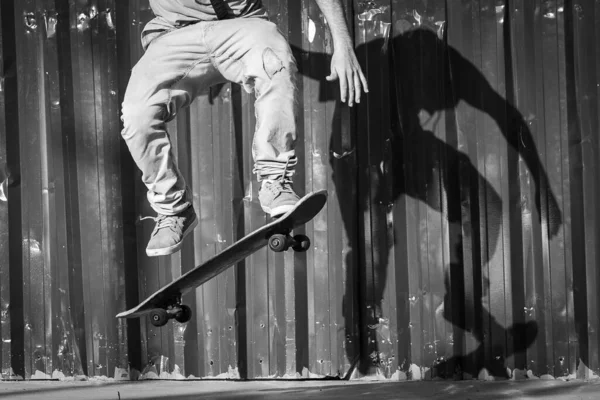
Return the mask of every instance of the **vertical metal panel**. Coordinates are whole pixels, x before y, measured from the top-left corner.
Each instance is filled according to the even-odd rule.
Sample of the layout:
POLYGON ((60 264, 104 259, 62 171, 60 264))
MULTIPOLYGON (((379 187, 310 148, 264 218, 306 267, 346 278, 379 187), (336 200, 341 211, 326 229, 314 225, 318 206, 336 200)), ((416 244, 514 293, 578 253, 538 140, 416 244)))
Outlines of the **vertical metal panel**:
MULTIPOLYGON (((212 146, 212 114, 208 96, 204 96, 192 106, 191 118, 202 123, 202 129, 191 136, 191 146, 196 157, 193 158, 192 180, 191 184, 194 189, 194 205, 200 219, 199 230, 194 236, 195 262, 198 264, 214 255, 215 247, 216 227, 214 223, 214 210, 215 200, 212 194, 214 177, 212 168, 214 153, 212 146)), ((218 354, 214 354, 213 343, 219 339, 218 326, 211 326, 210 317, 216 318, 218 310, 214 313, 209 311, 216 303, 216 296, 211 296, 211 292, 216 294, 216 282, 209 282, 196 291, 196 298, 195 302, 197 305, 195 317, 198 331, 198 376, 215 376, 215 369, 220 372, 220 366, 218 354), (215 368, 215 360, 217 360, 217 367, 215 368), (216 329, 213 335, 212 328, 216 329)))
MULTIPOLYGON (((534 191, 530 184, 530 177, 529 172, 522 161, 514 150, 509 149, 507 165, 509 182, 515 182, 509 185, 509 197, 513 199, 516 195, 521 197, 521 210, 512 210, 510 215, 511 233, 509 237, 511 244, 511 288, 513 304, 512 309, 514 323, 524 323, 529 320, 533 309, 530 298, 526 298, 526 286, 532 282, 525 270, 533 269, 534 258, 531 251, 532 223, 532 206, 534 202, 534 191), (522 229, 514 229, 520 225, 522 229), (521 183, 518 187, 516 182, 521 183)), ((505 63, 507 71, 506 87, 506 98, 522 111, 524 115, 532 115, 535 111, 535 67, 533 47, 534 39, 531 29, 533 25, 530 20, 534 5, 521 2, 506 7, 504 11, 505 27, 504 34, 505 40, 504 44, 510 46, 506 51, 505 63), (515 46, 516 43, 523 43, 523 46, 515 46)), ((514 355, 513 366, 522 369, 528 366, 528 359, 526 353, 521 352, 514 355)), ((518 346, 526 340, 518 335, 508 337, 509 347, 518 346)), ((539 131, 537 125, 531 123, 530 127, 532 134, 536 135, 539 131)), ((511 116, 506 116, 509 121, 511 116)))
MULTIPOLYGON (((501 134, 500 128, 505 122, 504 110, 490 98, 489 90, 482 98, 480 106, 483 112, 478 113, 477 132, 466 133, 478 138, 478 152, 477 167, 485 182, 480 191, 480 200, 486 205, 481 208, 481 220, 484 224, 481 229, 483 271, 482 275, 483 307, 481 315, 483 320, 483 335, 486 339, 484 355, 488 365, 495 367, 493 373, 498 373, 504 363, 505 339, 502 325, 505 317, 504 300, 504 274, 506 243, 502 240, 505 227, 503 223, 506 207, 503 175, 506 173, 506 146, 501 134), (502 362, 500 366, 493 365, 495 360, 502 362)), ((485 80, 491 86, 490 90, 497 92, 499 96, 503 96, 503 67, 500 54, 503 50, 503 44, 497 45, 502 35, 497 32, 503 28, 497 19, 503 17, 499 9, 503 10, 504 4, 497 4, 492 0, 484 0, 479 3, 478 15, 481 39, 479 53, 481 60, 474 60, 476 68, 480 70, 485 80)))
POLYGON ((75 167, 77 171, 75 177, 80 195, 77 198, 79 214, 77 222, 81 243, 81 281, 82 293, 81 314, 86 339, 85 342, 87 359, 85 367, 88 374, 95 374, 97 365, 101 365, 99 361, 99 337, 92 332, 98 332, 106 323, 101 314, 103 295, 99 286, 91 283, 102 281, 102 259, 98 185, 98 160, 96 150, 95 124, 96 114, 94 99, 92 48, 90 26, 89 6, 84 3, 69 2, 70 7, 71 41, 71 51, 73 55, 73 79, 75 130, 78 134, 74 145, 77 156, 75 167), (101 321, 94 321, 99 313, 101 321))
POLYGON ((62 109, 61 66, 59 51, 60 46, 57 28, 60 23, 64 25, 66 19, 59 20, 57 8, 52 0, 39 4, 46 11, 42 16, 43 53, 40 53, 45 74, 44 82, 39 85, 45 90, 43 106, 46 110, 40 116, 47 119, 47 133, 40 136, 47 142, 43 149, 42 162, 47 164, 47 175, 42 178, 42 192, 44 197, 44 227, 45 255, 48 266, 45 270, 46 277, 51 279, 51 286, 45 290, 48 313, 46 332, 52 334, 52 342, 50 348, 53 366, 51 371, 62 371, 67 374, 81 373, 80 361, 72 343, 74 335, 69 314, 69 300, 68 259, 66 249, 69 245, 67 236, 65 186, 64 174, 62 109))
MULTIPOLYGON (((3 41, 4 63, 8 67, 4 81, 4 86, 6 97, 7 132, 14 133, 7 136, 6 148, 8 172, 11 176, 6 196, 11 199, 8 203, 9 221, 9 239, 8 243, 9 249, 8 262, 9 272, 8 276, 10 288, 23 286, 22 269, 21 211, 20 164, 20 138, 18 133, 19 119, 14 117, 18 115, 19 103, 18 82, 17 75, 18 65, 16 57, 16 39, 14 11, 14 4, 5 2, 2 6, 3 41)), ((11 357, 10 362, 11 370, 3 372, 8 379, 24 376, 24 370, 25 356, 23 351, 24 345, 23 298, 21 290, 10 290, 9 296, 10 338, 11 357)))
POLYGON ((118 344, 124 333, 124 325, 111 323, 114 313, 125 306, 124 290, 123 245, 123 227, 114 218, 122 219, 119 171, 120 145, 119 141, 116 68, 115 28, 112 12, 114 4, 105 2, 70 3, 71 33, 71 49, 73 56, 73 84, 75 100, 75 120, 77 164, 77 181, 79 208, 79 227, 82 252, 81 263, 87 360, 87 370, 90 375, 112 375, 117 367, 125 367, 126 357, 123 347, 118 344))
MULTIPOLYGON (((558 13, 558 4, 547 4, 540 16, 541 33, 543 38, 540 44, 542 48, 540 54, 543 58, 544 117, 545 135, 540 135, 536 138, 538 143, 547 143, 539 149, 544 159, 551 185, 548 189, 557 194, 559 203, 567 214, 570 210, 565 207, 569 199, 563 195, 561 184, 569 183, 568 174, 562 170, 562 162, 566 155, 562 140, 563 130, 566 126, 563 122, 566 116, 563 112, 553 112, 549 110, 562 110, 561 103, 564 103, 565 87, 561 77, 565 77, 564 60, 564 31, 561 24, 563 12, 558 13)), ((564 241, 568 239, 561 232, 558 237, 554 238, 541 234, 541 240, 544 276, 544 307, 545 323, 546 363, 539 366, 543 371, 553 375, 563 376, 574 370, 575 365, 568 362, 568 315, 572 313, 567 302, 568 296, 565 285, 568 262, 564 253, 564 241)), ((550 215, 545 200, 538 213, 550 215)))
MULTIPOLYGON (((548 172, 551 190, 556 199, 556 204, 548 203, 548 218, 549 234, 555 256, 555 264, 565 267, 565 276, 564 285, 561 289, 564 293, 558 314, 564 329, 560 352, 555 358, 558 369, 555 374, 571 374, 575 369, 579 370, 582 362, 587 366, 586 357, 579 357, 577 334, 577 326, 575 322, 574 297, 573 233, 569 227, 571 211, 571 200, 572 196, 570 192, 571 181, 569 176, 570 164, 570 157, 565 157, 569 147, 569 136, 561 133, 569 131, 567 107, 567 77, 565 44, 566 40, 566 31, 564 7, 556 3, 556 13, 559 36, 557 41, 558 47, 559 85, 561 89, 559 98, 560 132, 554 134, 554 144, 550 147, 551 160, 554 168, 548 172)), ((551 13, 546 13, 544 17, 550 17, 551 13)), ((548 200, 553 200, 549 196, 548 200)))
MULTIPOLYGON (((136 196, 136 184, 139 180, 139 176, 131 172, 137 169, 127 150, 125 142, 121 140, 121 168, 120 175, 122 186, 122 195, 124 200, 122 204, 123 218, 124 251, 123 256, 125 288, 125 302, 128 309, 139 303, 138 271, 138 262, 136 196)), ((138 1, 116 2, 114 18, 116 24, 117 60, 119 68, 118 79, 118 97, 120 104, 122 101, 133 64, 141 46, 139 38, 140 24, 135 12, 138 1)), ((141 354, 142 348, 140 320, 133 320, 126 323, 122 320, 120 323, 126 325, 127 340, 122 343, 126 346, 129 362, 129 366, 133 369, 141 370, 141 354)))
MULTIPOLYGON (((56 370, 67 375, 82 375, 86 366, 87 354, 84 323, 83 288, 81 284, 81 262, 82 256, 80 236, 79 205, 78 197, 76 131, 74 78, 73 69, 74 65, 71 48, 71 23, 69 1, 55 2, 56 17, 57 21, 55 27, 59 63, 61 95, 60 99, 62 150, 64 197, 65 202, 64 209, 57 212, 57 220, 64 220, 67 240, 66 250, 67 263, 61 269, 60 278, 61 310, 60 321, 65 325, 65 334, 59 350, 63 358, 63 365, 56 370)), ((52 154, 57 158, 60 154, 56 152, 52 154)))
MULTIPOLYGON (((5 35, 2 17, 7 10, 0 6, 0 193, 0 277, 0 331, 1 349, 0 370, 3 379, 10 378, 11 360, 11 330, 10 299, 10 266, 9 262, 10 252, 10 236, 8 190, 9 175, 7 153, 7 130, 8 126, 6 117, 7 113, 7 105, 6 92, 8 79, 4 65, 10 66, 4 43, 11 34, 5 35)), ((14 60, 12 66, 14 67, 14 60)))
MULTIPOLYGON (((105 138, 103 145, 104 167, 104 195, 106 199, 104 210, 106 230, 105 236, 107 242, 106 249, 108 261, 105 268, 104 289, 110 296, 104 310, 109 317, 115 310, 123 309, 125 305, 125 292, 124 271, 126 266, 124 262, 124 247, 122 207, 123 200, 120 163, 121 157, 120 116, 120 107, 118 95, 118 66, 116 56, 117 44, 115 18, 115 1, 108 0, 97 3, 100 10, 98 43, 100 47, 98 54, 100 74, 104 74, 104 78, 101 82, 102 93, 98 96, 103 98, 103 112, 104 122, 102 127, 105 138)), ((109 375, 118 368, 124 368, 128 367, 127 350, 125 345, 127 338, 124 321, 117 321, 106 328, 107 370, 109 375)))
MULTIPOLYGON (((597 111, 598 107, 598 70, 597 59, 590 56, 593 51, 598 52, 598 38, 595 29, 598 4, 590 1, 575 1, 565 4, 565 50, 567 57, 566 73, 567 91, 567 114, 569 129, 569 155, 571 163, 571 219, 573 230, 574 281, 575 315, 578 326, 578 341, 581 360, 584 365, 594 370, 598 368, 599 323, 598 310, 599 299, 597 287, 598 281, 598 222, 598 198, 599 194, 598 171, 598 155, 599 143, 597 111)), ((579 372, 584 372, 583 377, 588 375, 583 367, 579 372)))
MULTIPOLYGON (((475 131, 476 117, 474 109, 466 103, 458 103, 454 113, 449 113, 455 120, 451 127, 451 139, 448 143, 453 143, 458 151, 458 162, 454 167, 455 179, 450 181, 456 186, 450 195, 455 196, 454 202, 449 200, 449 212, 455 215, 454 225, 461 225, 452 231, 452 238, 454 246, 449 275, 446 279, 446 289, 451 291, 450 301, 445 301, 444 308, 451 306, 451 312, 443 316, 454 324, 453 338, 454 346, 454 354, 470 354, 462 360, 450 359, 450 375, 459 371, 474 371, 481 357, 477 350, 479 345, 476 337, 465 333, 471 330, 477 332, 481 327, 476 308, 479 302, 480 290, 479 285, 473 285, 479 278, 481 271, 475 267, 480 265, 479 242, 479 215, 477 211, 478 203, 476 195, 478 188, 478 176, 471 161, 476 155, 475 141, 469 139, 466 133, 475 131)), ((476 3, 467 0, 453 7, 448 7, 447 35, 449 45, 454 46, 458 53, 469 59, 473 56, 472 42, 478 41, 472 17, 476 3), (450 27, 462 27, 454 29, 450 27)), ((453 102, 458 100, 459 95, 453 87, 449 96, 453 102)), ((474 92, 471 87, 467 86, 464 90, 474 92)), ((455 69, 450 66, 451 75, 455 69)), ((463 85, 469 85, 467 81, 463 85)))
MULTIPOLYGON (((262 376, 268 376, 268 368, 269 360, 267 351, 268 347, 266 299, 266 283, 260 281, 260 277, 266 276, 266 255, 264 251, 259 251, 242 263, 244 269, 243 280, 237 283, 244 286, 242 295, 244 300, 246 327, 241 327, 245 332, 247 346, 245 357, 245 376, 249 378, 256 378, 262 376)), ((243 185, 244 189, 243 223, 244 234, 252 231, 266 222, 257 200, 258 188, 252 173, 253 162, 251 156, 253 129, 256 123, 252 96, 243 91, 241 94, 242 104, 240 111, 242 115, 242 152, 240 156, 243 185)))
POLYGON ((369 373, 368 368, 377 368, 380 358, 383 363, 392 358, 393 351, 385 346, 390 343, 384 331, 390 327, 384 321, 389 319, 388 309, 389 303, 383 303, 389 257, 388 228, 386 217, 388 206, 391 202, 384 177, 384 148, 389 143, 390 119, 386 117, 388 109, 383 105, 389 101, 385 82, 389 82, 390 76, 389 65, 386 61, 389 54, 386 40, 390 25, 390 13, 389 2, 381 1, 371 7, 359 3, 355 4, 357 25, 355 34, 358 56, 364 69, 371 91, 357 111, 357 127, 358 137, 357 146, 359 178, 358 186, 359 196, 360 218, 364 232, 364 240, 359 240, 360 248, 356 249, 357 253, 362 255, 360 262, 360 310, 361 358, 358 368, 360 373, 369 373))
MULTIPOLYGON (((198 354, 195 335, 196 331, 196 325, 194 321, 187 325, 175 324, 174 335, 174 356, 171 361, 171 367, 175 369, 175 364, 181 369, 181 373, 198 375, 197 369, 192 367, 197 362, 198 354)), ((187 110, 178 115, 176 121, 179 131, 184 132, 183 137, 177 137, 176 146, 176 153, 180 170, 185 177, 191 182, 191 178, 193 171, 192 154, 196 154, 195 149, 192 145, 192 139, 190 119, 191 110, 187 110)), ((180 267, 174 274, 186 272, 193 268, 194 263, 189 261, 194 259, 194 240, 189 240, 182 248, 179 254, 172 258, 175 268, 180 267)), ((192 293, 187 296, 189 305, 194 305, 194 294, 192 293)))
POLYGON ((47 241, 48 237, 44 231, 44 217, 48 216, 43 209, 46 199, 42 189, 43 181, 47 181, 47 161, 45 152, 47 133, 47 125, 44 92, 44 75, 42 39, 43 31, 39 24, 36 5, 34 1, 18 3, 15 8, 16 29, 17 63, 24 67, 19 78, 19 114, 22 141, 20 149, 21 161, 21 190, 24 195, 22 205, 22 239, 23 275, 24 287, 23 292, 25 376, 30 377, 39 371, 43 378, 52 372, 51 345, 46 340, 52 340, 52 334, 46 335, 47 310, 50 305, 44 293, 50 293, 49 283, 45 278, 50 275, 46 270, 49 266, 47 241), (39 119, 25 117, 31 115, 39 115, 39 119))

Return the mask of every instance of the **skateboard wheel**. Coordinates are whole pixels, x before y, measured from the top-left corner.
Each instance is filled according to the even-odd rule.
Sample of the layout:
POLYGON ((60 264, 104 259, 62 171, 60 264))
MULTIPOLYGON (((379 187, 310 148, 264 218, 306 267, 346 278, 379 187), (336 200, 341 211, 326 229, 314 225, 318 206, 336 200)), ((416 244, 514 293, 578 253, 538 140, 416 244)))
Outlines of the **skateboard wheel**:
POLYGON ((175 320, 180 323, 184 324, 190 321, 192 316, 192 311, 190 307, 186 305, 181 305, 180 307, 180 311, 175 314, 175 320))
POLYGON ((158 327, 164 326, 168 321, 169 317, 168 313, 164 310, 155 310, 157 311, 153 311, 150 315, 150 320, 153 326, 158 327))
POLYGON ((305 235, 297 235, 295 236, 294 237, 294 244, 292 247, 293 250, 297 252, 306 252, 310 247, 311 243, 309 238, 305 235))
POLYGON ((282 252, 286 250, 287 248, 287 239, 286 235, 280 234, 275 234, 269 238, 269 245, 270 249, 276 252, 282 252))

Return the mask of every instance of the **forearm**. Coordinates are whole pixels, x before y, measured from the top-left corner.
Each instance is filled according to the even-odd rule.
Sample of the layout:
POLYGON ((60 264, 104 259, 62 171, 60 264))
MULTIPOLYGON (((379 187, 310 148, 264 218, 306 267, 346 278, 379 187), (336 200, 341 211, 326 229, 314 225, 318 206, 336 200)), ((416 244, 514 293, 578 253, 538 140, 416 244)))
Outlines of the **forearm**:
POLYGON ((342 0, 315 0, 326 20, 328 24, 333 38, 334 50, 346 47, 353 47, 353 42, 349 32, 345 18, 344 11, 342 4, 342 0))

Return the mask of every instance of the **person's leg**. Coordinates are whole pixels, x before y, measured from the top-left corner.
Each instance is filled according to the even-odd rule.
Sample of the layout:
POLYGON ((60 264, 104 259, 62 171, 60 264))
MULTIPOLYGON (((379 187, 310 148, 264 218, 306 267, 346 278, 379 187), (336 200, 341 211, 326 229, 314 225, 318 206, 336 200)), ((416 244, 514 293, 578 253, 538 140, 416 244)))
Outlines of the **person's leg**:
POLYGON ((153 256, 170 254, 178 250, 184 237, 197 225, 197 219, 191 203, 191 196, 187 189, 186 184, 175 163, 171 147, 171 142, 166 129, 166 123, 173 118, 182 107, 188 106, 201 90, 224 79, 214 67, 204 44, 205 26, 201 23, 173 31, 154 40, 133 70, 124 99, 122 117, 124 125, 122 135, 126 142, 133 158, 142 173, 142 179, 148 190, 148 201, 158 215, 156 219, 157 224, 148 244, 147 254, 153 256))
POLYGON ((294 149, 296 134, 295 104, 297 97, 297 91, 295 86, 296 66, 289 45, 274 24, 265 20, 248 18, 215 22, 213 28, 207 29, 206 40, 216 67, 226 79, 240 84, 249 92, 255 91, 256 99, 255 106, 257 121, 253 144, 254 170, 259 182, 263 182, 258 196, 263 210, 274 217, 283 214, 293 207, 299 199, 292 187, 292 179, 297 161, 294 149))

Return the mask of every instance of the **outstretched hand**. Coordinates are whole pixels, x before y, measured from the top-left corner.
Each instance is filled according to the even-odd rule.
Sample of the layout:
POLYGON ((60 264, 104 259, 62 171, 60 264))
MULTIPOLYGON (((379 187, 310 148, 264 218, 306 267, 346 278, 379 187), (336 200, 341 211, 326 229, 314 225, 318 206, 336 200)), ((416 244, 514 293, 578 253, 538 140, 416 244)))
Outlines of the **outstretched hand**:
POLYGON ((348 101, 348 105, 351 107, 356 103, 360 103, 362 91, 366 93, 369 91, 367 81, 362 71, 352 47, 348 47, 337 49, 334 52, 331 63, 331 70, 330 75, 325 78, 329 81, 339 80, 341 99, 342 103, 348 101))

